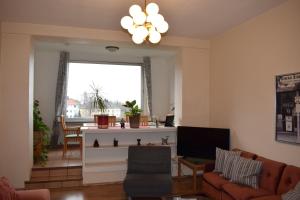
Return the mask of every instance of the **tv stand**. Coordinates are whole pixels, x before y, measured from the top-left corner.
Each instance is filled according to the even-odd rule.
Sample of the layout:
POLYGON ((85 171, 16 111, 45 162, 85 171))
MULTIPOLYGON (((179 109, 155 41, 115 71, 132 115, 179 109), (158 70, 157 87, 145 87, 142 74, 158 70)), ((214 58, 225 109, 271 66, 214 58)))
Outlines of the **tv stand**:
POLYGON ((193 189, 194 193, 197 193, 197 171, 204 171, 205 169, 206 164, 208 164, 214 162, 213 160, 201 159, 197 158, 181 157, 183 158, 178 158, 178 176, 181 177, 181 165, 184 165, 189 168, 193 171, 193 189))

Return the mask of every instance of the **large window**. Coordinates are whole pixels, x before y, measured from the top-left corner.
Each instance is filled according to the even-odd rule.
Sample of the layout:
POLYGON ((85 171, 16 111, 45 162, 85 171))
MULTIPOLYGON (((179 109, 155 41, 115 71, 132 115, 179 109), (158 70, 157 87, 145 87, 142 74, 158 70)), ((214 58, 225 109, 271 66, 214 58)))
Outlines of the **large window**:
POLYGON ((67 107, 66 116, 69 118, 90 118, 95 114, 99 112, 92 107, 92 92, 93 94, 92 85, 94 85, 100 89, 100 94, 107 100, 108 104, 107 114, 116 116, 119 118, 124 116, 125 108, 122 106, 126 100, 136 100, 138 105, 141 106, 142 89, 141 82, 141 66, 135 65, 98 64, 96 63, 79 63, 71 62, 69 65, 69 69, 67 93, 67 107))

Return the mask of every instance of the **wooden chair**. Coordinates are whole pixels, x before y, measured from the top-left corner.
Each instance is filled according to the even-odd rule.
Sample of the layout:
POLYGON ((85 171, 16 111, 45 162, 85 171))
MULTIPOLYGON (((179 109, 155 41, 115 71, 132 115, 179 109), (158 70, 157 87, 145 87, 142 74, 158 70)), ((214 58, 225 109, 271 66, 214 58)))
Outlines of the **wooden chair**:
POLYGON ((64 158, 67 151, 68 143, 69 142, 78 142, 80 145, 80 154, 82 158, 82 135, 80 133, 80 126, 75 126, 71 127, 66 125, 65 120, 63 115, 61 115, 60 120, 64 134, 64 143, 63 154, 63 158, 64 158))
POLYGON ((143 126, 148 126, 148 116, 146 115, 141 115, 140 118, 140 125, 143 126))
POLYGON ((116 124, 116 116, 109 116, 108 118, 108 122, 109 126, 114 127, 116 124))

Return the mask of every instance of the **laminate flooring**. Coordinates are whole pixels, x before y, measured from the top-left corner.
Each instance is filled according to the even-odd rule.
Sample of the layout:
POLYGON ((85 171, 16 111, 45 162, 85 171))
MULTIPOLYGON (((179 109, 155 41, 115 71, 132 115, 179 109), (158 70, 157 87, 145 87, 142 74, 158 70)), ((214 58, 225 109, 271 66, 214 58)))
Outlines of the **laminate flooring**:
MULTIPOLYGON (((50 189, 51 196, 51 200, 126 200, 127 198, 124 192, 122 183, 114 183, 112 184, 94 185, 78 187, 68 188, 50 189)), ((185 177, 181 178, 173 178, 173 187, 172 196, 187 195, 193 195, 192 184, 192 177, 185 177)), ((201 179, 199 176, 198 181, 198 190, 200 193, 201 185, 201 179)), ((142 200, 141 198, 137 200, 142 200)), ((147 199, 142 199, 145 200, 147 199)))

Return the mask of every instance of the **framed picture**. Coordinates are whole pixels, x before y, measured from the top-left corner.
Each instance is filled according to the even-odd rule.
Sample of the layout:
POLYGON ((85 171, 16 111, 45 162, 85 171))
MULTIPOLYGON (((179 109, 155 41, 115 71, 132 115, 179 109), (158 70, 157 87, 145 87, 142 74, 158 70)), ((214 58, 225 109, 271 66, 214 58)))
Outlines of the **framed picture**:
POLYGON ((276 76, 276 141, 287 142, 296 144, 300 144, 300 71, 299 73, 295 73, 280 75, 276 76))

